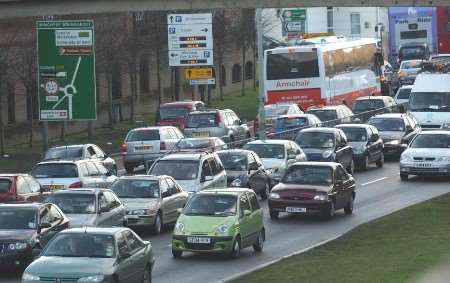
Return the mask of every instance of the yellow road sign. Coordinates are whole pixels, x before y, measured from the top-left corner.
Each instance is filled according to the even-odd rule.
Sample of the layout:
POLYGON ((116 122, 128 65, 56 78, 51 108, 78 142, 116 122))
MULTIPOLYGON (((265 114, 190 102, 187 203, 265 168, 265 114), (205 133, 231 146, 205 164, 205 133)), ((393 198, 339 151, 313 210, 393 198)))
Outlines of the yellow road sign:
POLYGON ((204 79, 208 79, 212 78, 213 73, 212 68, 188 68, 190 69, 185 69, 185 76, 186 80, 193 80, 204 79))

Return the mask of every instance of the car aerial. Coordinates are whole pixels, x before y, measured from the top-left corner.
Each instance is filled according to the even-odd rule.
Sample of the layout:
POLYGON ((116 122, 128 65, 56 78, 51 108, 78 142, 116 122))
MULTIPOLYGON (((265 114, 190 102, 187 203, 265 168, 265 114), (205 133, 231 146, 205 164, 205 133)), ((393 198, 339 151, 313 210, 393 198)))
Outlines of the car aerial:
POLYGON ((110 157, 101 149, 97 145, 93 144, 82 144, 78 145, 74 145, 56 146, 52 147, 45 152, 43 161, 52 160, 73 160, 92 159, 97 160, 102 163, 109 170, 115 175, 117 175, 117 166, 115 160, 110 157))
POLYGON ((159 234, 162 230, 163 226, 170 223, 176 222, 178 215, 178 209, 184 207, 187 201, 188 193, 183 191, 172 177, 163 175, 159 176, 139 175, 134 176, 123 176, 113 183, 110 189, 119 197, 126 208, 127 214, 127 223, 128 227, 142 227, 146 228, 150 227, 154 233, 159 234))
POLYGON ((166 175, 170 176, 176 180, 183 190, 192 193, 206 189, 216 187, 226 187, 227 181, 226 172, 219 158, 216 153, 206 152, 197 152, 193 153, 187 152, 181 152, 179 153, 173 153, 163 157, 154 162, 154 163, 147 173, 150 175, 166 175))
POLYGON ((126 211, 125 207, 115 194, 110 189, 98 189, 80 188, 82 189, 64 190, 53 192, 44 202, 56 204, 70 220, 70 227, 93 226, 119 226, 126 225, 126 211))
POLYGON ((82 160, 70 161, 57 160, 53 161, 43 161, 34 166, 31 172, 31 174, 41 185, 45 191, 53 191, 63 189, 87 187, 92 187, 107 188, 117 177, 105 168, 102 163, 94 160, 82 160))
POLYGON ((244 188, 234 188, 232 189, 218 189, 203 191, 192 196, 180 216, 175 226, 172 241, 172 253, 175 258, 181 257, 182 253, 187 251, 203 253, 220 253, 227 254, 234 258, 238 258, 241 249, 252 246, 256 252, 262 251, 265 239, 265 230, 263 220, 263 212, 259 204, 255 193, 251 190, 244 188))
POLYGON ((401 62, 400 67, 398 71, 398 76, 399 86, 407 85, 411 85, 414 84, 415 79, 417 75, 422 68, 422 65, 423 61, 421 60, 406 60, 401 62))
POLYGON ((151 163, 173 149, 178 142, 184 137, 178 128, 171 126, 157 126, 155 127, 143 127, 130 130, 126 136, 124 142, 120 147, 123 157, 124 166, 128 174, 133 173, 134 172, 134 168, 140 165, 145 165, 147 169, 151 163))
POLYGON ((44 199, 48 193, 43 191, 40 185, 31 175, 27 174, 0 174, 0 203, 25 202, 40 202, 44 199))
POLYGON ((271 186, 271 180, 269 175, 266 171, 262 161, 256 153, 250 150, 236 149, 229 150, 218 151, 217 153, 222 162, 227 174, 227 183, 228 187, 244 187, 252 189, 256 193, 261 195, 262 199, 267 199, 271 186))
POLYGON ((283 177, 280 183, 272 189, 268 202, 270 215, 271 219, 277 219, 280 212, 294 213, 299 214, 318 214, 328 218, 332 218, 336 210, 343 209, 347 215, 353 213, 353 205, 355 197, 355 181, 352 176, 345 171, 341 164, 332 162, 307 162, 292 165, 283 177))
POLYGON ((0 266, 10 265, 24 268, 40 253, 42 249, 55 234, 67 228, 70 220, 54 205, 50 204, 35 204, 0 204, 0 266))
POLYGON ((306 128, 315 127, 321 127, 321 122, 319 118, 312 114, 291 114, 289 115, 283 115, 273 118, 272 122, 272 126, 269 130, 269 133, 266 135, 270 138, 282 139, 286 139, 293 140, 298 132, 302 129, 306 128))
POLYGON ((350 174, 353 174, 354 169, 353 150, 348 142, 345 134, 341 129, 333 128, 327 128, 313 128, 301 130, 296 137, 295 141, 305 153, 308 161, 324 161, 337 162, 342 164, 350 174))
POLYGON ((174 151, 215 151, 229 148, 220 138, 214 137, 202 137, 200 138, 185 138, 179 141, 175 146, 174 151))
POLYGON ((334 126, 338 124, 345 123, 349 123, 353 121, 353 112, 345 105, 332 105, 328 106, 314 106, 309 108, 306 113, 313 114, 322 121, 322 126, 334 126))
POLYGON ((173 126, 177 127, 181 130, 183 130, 186 124, 186 120, 187 114, 193 111, 197 111, 203 109, 206 105, 201 101, 179 101, 175 102, 162 103, 159 107, 158 118, 157 126, 173 126))
POLYGON ((41 282, 84 282, 88 283, 95 282, 137 282, 150 283, 153 266, 155 261, 151 243, 143 240, 129 228, 119 227, 104 228, 92 227, 68 229, 56 235, 35 261, 26 268, 22 276, 22 283, 41 282))
POLYGON ((406 85, 399 88, 394 98, 396 102, 398 105, 402 105, 405 107, 407 107, 409 102, 409 99, 413 85, 406 85))
POLYGON ((412 139, 416 135, 421 131, 421 129, 414 117, 408 114, 393 113, 391 114, 383 114, 372 117, 368 120, 368 124, 374 126, 378 129, 380 137, 381 137, 384 143, 384 155, 397 156, 398 158, 412 139))
POLYGON ((412 141, 406 150, 402 154, 400 160, 400 176, 403 181, 407 180, 409 175, 423 175, 427 176, 438 175, 442 175, 446 176, 450 175, 450 132, 441 130, 431 130, 419 133, 412 141))
POLYGON ((376 163, 377 167, 382 167, 384 163, 383 142, 379 135, 378 130, 374 126, 363 124, 342 124, 335 126, 344 132, 347 138, 349 145, 352 146, 353 152, 353 158, 356 168, 366 171, 371 163, 376 163))
POLYGON ((255 152, 261 160, 272 181, 272 186, 278 182, 288 167, 292 164, 299 161, 306 161, 307 159, 305 154, 299 146, 295 142, 287 140, 258 140, 247 143, 243 148, 244 149, 255 152))
MULTIPOLYGON (((264 108, 265 120, 265 124, 266 128, 268 128, 272 127, 273 121, 273 119, 283 115, 290 115, 303 114, 303 112, 299 107, 297 104, 291 103, 282 103, 278 104, 273 104, 265 105, 264 108)), ((259 126, 259 116, 257 116, 256 122, 259 126)))
POLYGON ((222 110, 216 109, 204 109, 206 110, 192 112, 187 115, 187 124, 184 130, 185 137, 218 137, 227 143, 232 143, 232 146, 239 144, 245 143, 246 140, 251 138, 250 130, 246 123, 245 123, 237 116, 233 110, 227 109, 222 110))
POLYGON ((352 110, 356 118, 363 122, 367 121, 369 118, 378 114, 397 112, 397 106, 393 98, 389 96, 364 96, 360 97, 353 101, 352 110))

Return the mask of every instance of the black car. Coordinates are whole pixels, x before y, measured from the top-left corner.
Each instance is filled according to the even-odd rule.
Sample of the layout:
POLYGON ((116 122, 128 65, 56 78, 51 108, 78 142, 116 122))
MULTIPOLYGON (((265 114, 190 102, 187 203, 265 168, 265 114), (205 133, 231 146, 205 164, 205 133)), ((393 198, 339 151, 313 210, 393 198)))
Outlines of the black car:
POLYGON ((390 114, 383 114, 372 117, 368 120, 368 124, 374 126, 378 129, 380 137, 381 137, 384 143, 384 156, 392 156, 399 157, 413 138, 421 131, 421 127, 417 122, 414 117, 408 114, 400 113, 392 113, 390 114))
POLYGON ((355 115, 361 122, 365 122, 371 117, 380 114, 397 112, 397 106, 395 101, 392 97, 388 96, 364 96, 354 100, 352 106, 352 110, 355 115))
POLYGON ((256 153, 252 151, 239 149, 234 149, 232 150, 224 150, 217 152, 218 155, 222 162, 227 174, 227 185, 230 187, 247 187, 253 190, 257 193, 260 194, 263 199, 267 198, 269 194, 271 185, 271 180, 269 175, 266 171, 262 162, 256 153))
POLYGON ((347 140, 345 133, 341 129, 333 128, 313 128, 301 130, 297 135, 295 141, 305 153, 308 161, 318 161, 337 162, 342 164, 346 168, 349 173, 353 174, 354 168, 353 151, 347 140))
POLYGON ((342 130, 345 134, 349 143, 353 149, 353 159, 356 167, 359 169, 364 171, 368 169, 369 165, 376 162, 377 167, 382 167, 384 163, 384 158, 383 149, 384 147, 383 142, 379 135, 378 130, 374 126, 363 124, 342 124, 335 127, 342 130))
POLYGON ((23 268, 27 266, 41 251, 51 238, 59 232, 67 228, 69 224, 69 220, 56 205, 50 204, 38 204, 6 204, 0 205, 0 265, 12 265, 23 268))

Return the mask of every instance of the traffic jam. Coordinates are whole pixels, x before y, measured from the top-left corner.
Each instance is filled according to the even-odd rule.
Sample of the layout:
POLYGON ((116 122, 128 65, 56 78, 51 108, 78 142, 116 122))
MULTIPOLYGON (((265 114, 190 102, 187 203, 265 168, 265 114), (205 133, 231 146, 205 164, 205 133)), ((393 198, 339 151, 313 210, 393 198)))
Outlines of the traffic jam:
POLYGON ((85 144, 51 147, 28 174, 1 174, 0 180, 0 264, 23 270, 21 282, 151 282, 153 269, 158 268, 151 242, 143 240, 139 234, 151 232, 154 237, 165 231, 172 234, 172 239, 166 249, 177 260, 189 253, 214 254, 218 257, 238 259, 243 249, 253 249, 256 254, 263 252, 268 227, 262 216, 266 213, 274 223, 289 214, 313 216, 327 220, 320 225, 329 225, 336 213, 354 214, 358 188, 354 176, 369 169, 383 167, 385 160, 399 160, 399 178, 406 183, 413 176, 450 176, 450 62, 448 57, 435 55, 424 59, 419 49, 417 59, 408 51, 409 58, 400 62, 397 71, 387 68, 374 39, 356 40, 331 36, 304 40, 298 45, 265 50, 263 87, 266 94, 266 105, 251 124, 243 120, 231 109, 208 109, 202 101, 183 101, 160 104, 158 125, 131 129, 120 147, 120 158, 123 168, 96 144, 85 144))

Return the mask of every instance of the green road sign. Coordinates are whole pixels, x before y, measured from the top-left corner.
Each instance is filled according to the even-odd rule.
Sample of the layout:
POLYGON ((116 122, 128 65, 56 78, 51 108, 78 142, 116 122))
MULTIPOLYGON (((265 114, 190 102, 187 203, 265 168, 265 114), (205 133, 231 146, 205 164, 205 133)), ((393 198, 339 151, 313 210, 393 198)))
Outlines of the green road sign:
POLYGON ((282 12, 282 16, 285 21, 294 21, 292 22, 299 21, 305 21, 306 19, 306 9, 287 9, 289 10, 285 10, 282 12))
POLYGON ((96 91, 94 37, 94 26, 93 21, 87 20, 79 21, 37 21, 38 72, 39 115, 41 121, 96 120, 96 91))

